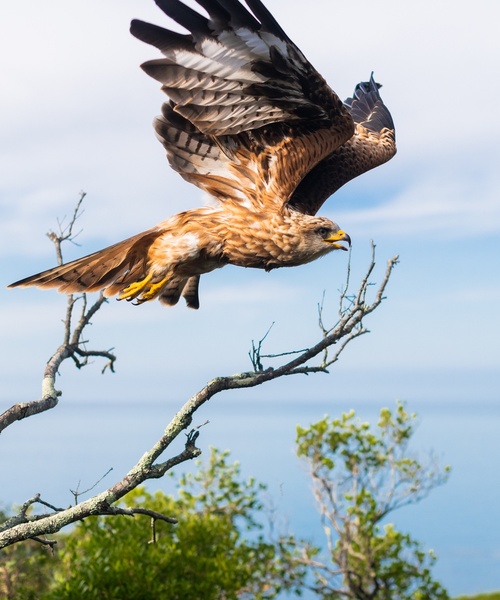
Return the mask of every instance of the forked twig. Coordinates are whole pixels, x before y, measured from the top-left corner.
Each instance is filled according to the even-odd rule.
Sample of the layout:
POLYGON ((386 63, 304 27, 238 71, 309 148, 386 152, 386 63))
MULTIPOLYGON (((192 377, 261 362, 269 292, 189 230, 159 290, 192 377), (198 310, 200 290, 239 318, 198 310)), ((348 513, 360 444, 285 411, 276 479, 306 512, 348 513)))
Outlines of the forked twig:
MULTIPOLYGON (((57 406, 61 393, 55 389, 55 380, 60 366, 64 360, 71 358, 77 367, 81 368, 89 363, 89 357, 105 358, 107 361, 102 370, 103 373, 108 367, 113 373, 116 357, 111 350, 87 350, 82 336, 86 327, 90 324, 93 317, 107 300, 101 293, 95 302, 89 306, 86 293, 80 296, 68 295, 65 318, 63 322, 63 342, 47 362, 44 372, 42 383, 42 395, 40 399, 29 402, 15 404, 0 415, 0 432, 15 422, 51 409, 57 406), (75 317, 75 307, 81 300, 81 310, 79 316, 75 317), (76 325, 72 324, 76 318, 76 325)), ((62 244, 67 241, 73 242, 75 237, 73 233, 75 223, 82 213, 82 204, 86 194, 82 192, 69 223, 64 228, 59 221, 59 233, 51 232, 47 234, 55 246, 58 264, 63 264, 62 244)))
MULTIPOLYGON (((270 328, 256 346, 253 341, 250 356, 254 370, 212 379, 180 408, 166 427, 162 436, 138 461, 123 478, 112 485, 106 490, 86 500, 78 502, 80 492, 73 492, 76 504, 66 509, 57 508, 42 501, 38 495, 27 501, 18 513, 0 527, 0 548, 31 538, 41 541, 41 537, 58 531, 67 525, 91 516, 102 515, 125 515, 146 514, 152 518, 175 522, 171 517, 138 509, 115 506, 118 501, 139 485, 150 479, 160 478, 173 467, 200 455, 201 451, 195 444, 200 433, 199 428, 191 429, 187 435, 183 450, 170 458, 159 460, 179 434, 190 427, 195 413, 203 404, 222 391, 254 387, 286 375, 307 374, 318 372, 328 372, 328 368, 337 360, 344 349, 352 340, 368 331, 363 325, 363 319, 377 308, 384 299, 385 290, 398 257, 389 260, 382 280, 371 303, 367 303, 367 294, 375 263, 375 247, 372 243, 372 260, 357 292, 353 296, 347 293, 350 280, 350 267, 348 271, 347 284, 341 292, 341 302, 338 322, 329 330, 324 325, 322 316, 323 302, 319 309, 319 320, 321 339, 313 346, 297 351, 263 355, 262 346, 272 328, 270 328), (273 368, 264 368, 262 358, 275 359, 291 355, 292 359, 273 368), (30 515, 28 509, 36 502, 44 505, 52 511, 41 515, 30 515), (338 346, 332 358, 328 356, 327 349, 334 345, 338 346), (310 364, 316 357, 321 357, 317 364, 310 364)), ((79 298, 69 297, 65 321, 64 341, 48 362, 44 374, 41 400, 29 403, 15 405, 0 417, 0 431, 15 421, 51 408, 57 404, 60 393, 55 390, 55 382, 59 366, 67 358, 71 357, 77 366, 81 367, 90 356, 98 356, 108 359, 110 368, 114 365, 115 358, 111 351, 94 351, 85 349, 82 335, 91 318, 102 306, 105 300, 102 294, 93 305, 87 308, 87 297, 82 295, 82 309, 76 325, 72 326, 75 306, 79 298)), ((72 238, 72 224, 60 235, 72 238)), ((73 225, 78 215, 77 209, 73 215, 73 225)), ((153 541, 156 533, 153 526, 153 541)))

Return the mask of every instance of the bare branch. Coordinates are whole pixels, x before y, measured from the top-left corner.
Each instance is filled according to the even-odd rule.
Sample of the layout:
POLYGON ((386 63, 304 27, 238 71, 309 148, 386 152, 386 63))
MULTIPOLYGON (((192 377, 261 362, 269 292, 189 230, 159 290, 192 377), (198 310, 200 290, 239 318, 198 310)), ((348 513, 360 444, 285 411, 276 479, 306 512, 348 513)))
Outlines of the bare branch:
POLYGON ((114 507, 109 514, 123 515, 128 516, 142 515, 149 516, 154 521, 160 520, 172 524, 177 524, 178 520, 174 518, 165 516, 161 513, 152 510, 136 507, 114 507))
MULTIPOLYGON (((368 331, 362 324, 363 319, 377 308, 384 299, 384 293, 394 267, 397 263, 397 256, 389 261, 382 281, 371 304, 366 303, 369 280, 375 265, 375 248, 372 243, 372 258, 367 274, 363 279, 359 290, 352 296, 347 296, 350 274, 348 270, 348 281, 341 294, 340 318, 334 327, 328 329, 324 326, 320 309, 321 340, 311 347, 297 351, 270 355, 262 355, 262 345, 269 333, 270 328, 256 346, 253 342, 250 356, 254 370, 223 377, 214 378, 184 404, 166 427, 162 436, 138 461, 121 480, 114 483, 106 490, 86 500, 78 502, 80 493, 74 491, 75 505, 65 509, 57 508, 44 503, 52 512, 41 515, 28 515, 28 509, 33 504, 42 502, 38 495, 26 502, 19 513, 0 528, 0 548, 31 538, 36 538, 54 533, 74 522, 96 515, 123 515, 146 514, 134 509, 126 509, 114 505, 127 494, 147 480, 160 478, 173 467, 201 455, 201 450, 195 446, 199 433, 199 428, 193 429, 187 434, 184 449, 176 455, 162 460, 165 452, 179 435, 191 426, 195 412, 215 395, 227 390, 242 389, 256 386, 283 376, 324 372, 336 361, 344 349, 352 340, 368 331), (262 359, 278 359, 290 355, 294 357, 275 368, 263 368, 262 359), (326 349, 337 346, 333 357, 329 358, 326 349), (317 364, 308 364, 318 357, 322 357, 317 364)), ((90 357, 102 357, 108 359, 107 365, 112 371, 116 357, 109 351, 86 350, 82 334, 94 315, 106 301, 102 294, 91 306, 87 306, 87 298, 85 294, 80 297, 69 296, 64 325, 64 341, 48 362, 44 372, 41 400, 14 406, 0 417, 0 431, 15 421, 53 407, 57 404, 60 393, 54 388, 60 364, 69 357, 80 367, 85 365, 90 357), (80 301, 81 309, 77 317, 75 310, 80 301)), ((72 239, 74 225, 79 213, 82 197, 69 225, 56 236, 56 249, 64 239, 72 239)), ((152 518, 174 523, 172 517, 147 513, 152 518)))
MULTIPOLYGON (((0 415, 0 432, 15 422, 51 409, 57 406, 61 393, 55 389, 55 382, 58 371, 61 365, 66 359, 71 358, 77 367, 81 368, 88 364, 89 357, 105 358, 108 362, 103 366, 102 373, 108 368, 113 372, 116 356, 109 350, 86 350, 85 342, 82 338, 84 330, 91 322, 92 318, 107 300, 102 293, 89 308, 86 294, 76 297, 72 295, 68 295, 65 319, 64 318, 63 342, 48 361, 45 368, 42 383, 42 395, 40 399, 24 403, 17 403, 0 415), (81 310, 75 326, 72 324, 75 313, 75 307, 81 300, 81 310)), ((62 242, 74 240, 73 229, 76 221, 81 214, 81 206, 86 194, 82 192, 69 224, 64 229, 60 223, 60 230, 58 234, 51 232, 47 234, 55 246, 58 263, 62 264, 63 260, 62 249, 62 242)))
MULTIPOLYGON (((297 374, 308 374, 314 372, 327 372, 327 367, 337 361, 341 353, 350 341, 368 332, 362 325, 363 318, 375 310, 384 299, 384 294, 393 269, 398 262, 397 256, 388 261, 385 273, 372 304, 366 304, 366 296, 368 288, 371 284, 369 278, 375 266, 375 247, 372 242, 372 257, 368 270, 361 283, 360 287, 351 304, 348 308, 344 309, 340 319, 332 329, 327 330, 324 326, 320 315, 320 325, 323 335, 323 339, 311 348, 301 351, 297 358, 276 369, 269 369, 257 372, 238 375, 233 376, 233 380, 240 383, 234 387, 249 387, 284 375, 297 374), (341 339, 343 342, 332 359, 312 367, 302 367, 303 364, 314 358, 331 346, 337 344, 341 339), (249 378, 252 382, 245 382, 249 378)), ((273 358, 281 355, 266 355, 273 358)), ((342 293, 346 296, 346 289, 342 293)), ((263 355, 259 355, 261 359, 263 355)))
MULTIPOLYGON (((18 515, 14 518, 18 523, 3 530, 0 534, 0 548, 28 539, 56 532, 70 524, 84 519, 90 516, 102 516, 118 514, 125 514, 120 507, 112 506, 125 495, 150 478, 160 477, 171 467, 198 456, 202 453, 194 443, 199 432, 192 432, 188 436, 184 450, 176 456, 158 466, 153 465, 154 460, 167 448, 170 443, 183 428, 182 421, 178 421, 177 426, 172 428, 154 447, 145 454, 123 479, 116 483, 107 490, 91 498, 76 505, 33 521, 27 516, 18 515)), ((167 521, 171 518, 163 515, 161 519, 167 521)))
POLYGON ((253 339, 252 342, 252 348, 250 352, 249 351, 249 356, 251 360, 254 371, 259 371, 259 372, 264 370, 261 360, 262 357, 261 352, 262 345, 265 340, 269 334, 271 330, 274 325, 274 321, 258 343, 256 347, 253 339))
POLYGON ((55 513, 63 511, 63 508, 58 508, 47 502, 41 499, 40 494, 34 494, 36 495, 24 502, 20 509, 18 514, 12 517, 0 525, 0 532, 8 529, 20 523, 31 522, 45 518, 48 513, 42 515, 30 514, 31 510, 36 503, 51 509, 55 513))
POLYGON ((64 228, 63 225, 64 219, 58 220, 59 232, 48 231, 47 236, 53 242, 55 246, 58 265, 63 265, 62 242, 69 241, 75 244, 74 239, 81 233, 81 229, 77 234, 73 235, 73 229, 77 220, 83 213, 82 204, 86 196, 86 193, 82 191, 76 205, 72 216, 68 224, 64 228))
POLYGON ((57 544, 57 540, 50 540, 46 538, 35 537, 31 538, 31 539, 45 546, 51 547, 50 548, 50 550, 53 555, 54 553, 54 549, 57 544))
POLYGON ((79 481, 76 490, 70 490, 74 497, 75 505, 78 503, 78 497, 85 494, 89 492, 95 488, 113 469, 111 466, 106 473, 89 488, 85 490, 82 492, 79 491, 80 482, 79 481))

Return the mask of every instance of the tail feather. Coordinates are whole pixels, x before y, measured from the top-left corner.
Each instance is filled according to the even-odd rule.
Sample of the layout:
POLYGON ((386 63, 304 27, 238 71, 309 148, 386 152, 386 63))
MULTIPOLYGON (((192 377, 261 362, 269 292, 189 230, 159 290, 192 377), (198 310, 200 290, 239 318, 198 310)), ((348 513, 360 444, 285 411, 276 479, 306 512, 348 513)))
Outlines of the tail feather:
POLYGON ((56 288, 61 292, 66 293, 95 291, 105 289, 105 296, 113 296, 128 285, 146 275, 148 266, 148 251, 151 245, 162 232, 156 228, 139 234, 87 256, 31 276, 10 284, 8 288, 19 287, 36 286, 42 288, 56 288))
POLYGON ((176 305, 181 296, 185 299, 186 303, 189 308, 198 309, 200 305, 199 301, 198 290, 200 275, 196 275, 188 278, 172 278, 164 287, 159 298, 160 302, 165 305, 170 306, 176 305))
POLYGON ((199 286, 200 276, 198 275, 189 278, 182 292, 182 295, 184 298, 188 307, 195 309, 198 309, 200 305, 199 298, 199 286))

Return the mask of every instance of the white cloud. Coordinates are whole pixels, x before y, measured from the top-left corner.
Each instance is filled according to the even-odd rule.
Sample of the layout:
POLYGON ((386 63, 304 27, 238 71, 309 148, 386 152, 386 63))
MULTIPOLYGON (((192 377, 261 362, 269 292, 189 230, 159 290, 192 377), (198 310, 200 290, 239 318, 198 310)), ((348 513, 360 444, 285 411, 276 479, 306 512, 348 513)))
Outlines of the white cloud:
MULTIPOLYGON (((414 240, 437 234, 450 244, 440 246, 440 263, 434 264, 420 247, 418 258, 403 259, 402 270, 410 281, 419 265, 426 263, 426 286, 411 288, 417 306, 430 285, 446 286, 446 274, 440 264, 458 265, 457 246, 468 245, 470 254, 478 257, 472 268, 491 277, 491 256, 483 264, 474 236, 498 232, 499 216, 497 174, 500 158, 494 142, 500 135, 495 103, 500 93, 495 61, 500 52, 495 3, 488 0, 476 2, 423 0, 412 5, 395 0, 360 0, 354 3, 313 0, 306 5, 298 0, 267 0, 268 7, 342 98, 351 94, 355 83, 368 77, 371 69, 384 85, 382 93, 396 121, 399 151, 395 160, 343 189, 325 208, 352 236, 384 243, 379 234, 389 234, 391 248, 381 245, 380 252, 412 252, 414 240)), ((157 84, 139 69, 140 62, 159 56, 156 50, 132 38, 128 31, 130 18, 138 17, 168 27, 170 23, 152 2, 90 0, 78 6, 59 0, 33 5, 27 15, 24 3, 10 3, 7 27, 0 42, 6 62, 0 104, 1 217, 0 254, 9 258, 2 275, 10 280, 50 266, 54 252, 43 233, 56 225, 56 218, 69 214, 81 188, 88 192, 80 248, 68 249, 68 260, 146 228, 187 207, 203 203, 200 192, 169 169, 162 146, 157 142, 150 124, 165 99, 157 84)), ((292 329, 301 329, 305 304, 312 311, 324 288, 332 289, 331 274, 340 272, 341 259, 321 263, 261 278, 243 270, 239 276, 229 269, 209 275, 202 283, 202 310, 196 314, 180 306, 170 310, 155 305, 136 308, 113 302, 102 321, 118 328, 146 329, 158 322, 167 322, 169 340, 195 327, 232 348, 235 331, 249 339, 277 316, 292 329), (217 332, 204 323, 216 318, 217 332), (244 318, 248 330, 237 330, 244 318)), ((27 316, 9 305, 10 320, 23 323, 27 316)), ((40 306, 36 295, 32 306, 40 306)))
POLYGON ((429 236, 443 235, 452 240, 472 241, 475 235, 500 233, 500 193, 496 182, 465 180, 457 173, 456 178, 425 176, 418 182, 400 192, 391 200, 367 209, 360 209, 343 212, 335 211, 335 219, 352 234, 378 236, 385 234, 423 239, 429 236))
MULTIPOLYGON (((158 85, 138 69, 141 61, 157 56, 156 50, 138 41, 127 32, 130 19, 136 16, 165 26, 170 23, 153 3, 113 2, 104 4, 92 1, 75 10, 62 1, 53 0, 41 8, 34 4, 27 16, 22 4, 10 5, 9 24, 1 41, 3 56, 16 56, 6 64, 0 115, 2 138, 0 157, 4 169, 0 190, 5 205, 0 211, 5 232, 0 239, 1 254, 18 245, 19 253, 51 252, 42 248, 43 235, 37 238, 35 228, 46 230, 70 209, 72 200, 81 188, 88 191, 86 237, 113 242, 200 201, 200 194, 169 169, 162 146, 156 141, 150 123, 164 99, 158 85), (42 17, 49 23, 47 28, 38 27, 42 17)), ((368 228, 375 222, 386 230, 414 235, 426 229, 455 231, 467 223, 479 231, 490 231, 499 220, 495 184, 499 155, 491 139, 498 139, 500 125, 488 109, 500 94, 500 80, 492 76, 494 58, 500 50, 493 3, 480 0, 481 28, 471 16, 470 3, 445 0, 439 4, 426 0, 413 6, 390 0, 375 3, 362 0, 355 4, 316 0, 305 9, 303 3, 268 0, 271 9, 312 61, 344 98, 351 93, 356 82, 367 77, 372 67, 384 85, 383 94, 394 115, 398 132, 399 153, 393 165, 381 172, 399 180, 392 200, 372 210, 348 211, 349 222, 368 228), (445 169, 442 179, 435 175, 438 165, 445 169), (479 179, 474 166, 482 169, 479 179), (409 188, 407 181, 418 181, 409 188)))

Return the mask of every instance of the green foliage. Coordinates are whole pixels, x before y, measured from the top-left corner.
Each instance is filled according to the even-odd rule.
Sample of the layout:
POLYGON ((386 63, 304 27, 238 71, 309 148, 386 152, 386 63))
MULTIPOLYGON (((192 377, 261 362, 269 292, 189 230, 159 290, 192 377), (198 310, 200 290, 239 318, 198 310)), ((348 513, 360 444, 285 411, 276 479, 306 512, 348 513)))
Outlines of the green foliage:
POLYGON ((152 543, 152 536, 147 517, 141 516, 88 519, 77 526, 74 532, 67 536, 61 551, 63 560, 57 574, 57 583, 46 599, 67 600, 140 598, 145 600, 161 598, 176 599, 196 599, 271 598, 282 589, 294 587, 301 578, 302 568, 283 561, 273 544, 265 542, 261 536, 251 541, 244 538, 241 531, 259 529, 254 515, 261 507, 258 495, 263 488, 252 480, 242 483, 238 464, 227 464, 227 453, 219 454, 212 450, 208 468, 180 477, 177 500, 159 491, 153 495, 140 488, 128 495, 125 505, 148 509, 178 518, 177 526, 156 520, 156 542, 152 543))
POLYGON ((446 481, 449 470, 440 471, 434 461, 424 465, 407 451, 417 420, 399 403, 394 411, 382 409, 376 430, 360 421, 352 411, 332 420, 326 417, 307 428, 297 428, 297 453, 309 465, 329 549, 328 561, 322 563, 320 550, 290 536, 272 540, 261 524, 263 486, 252 479, 242 480, 238 463, 229 464, 228 454, 212 450, 207 465, 178 478, 176 497, 139 488, 127 496, 121 506, 150 510, 179 519, 176 525, 142 515, 101 517, 80 522, 70 534, 60 535, 56 557, 52 558, 45 548, 32 542, 11 546, 0 557, 0 597, 9 600, 115 600, 127 598, 154 600, 158 598, 219 600, 275 598, 282 590, 297 595, 309 587, 323 600, 443 600, 449 597, 430 572, 436 558, 409 535, 398 531, 386 518, 391 512, 403 505, 421 500, 436 486, 446 481))
POLYGON ((423 551, 420 543, 395 529, 392 524, 382 525, 381 521, 392 511, 406 504, 421 500, 436 486, 446 481, 449 469, 442 472, 434 464, 424 465, 408 454, 407 447, 415 429, 416 417, 406 412, 404 405, 398 402, 395 412, 385 409, 381 410, 377 431, 373 431, 369 424, 357 419, 354 411, 343 414, 341 418, 331 420, 327 417, 307 428, 297 428, 297 452, 309 465, 330 550, 331 565, 315 566, 316 589, 324 599, 345 597, 357 599, 393 600, 410 598, 420 600, 448 598, 445 590, 432 578, 430 568, 436 559, 432 553, 423 551))
MULTIPOLYGON (((29 541, 0 550, 0 599, 5 600, 38 600, 48 587, 52 577, 53 558, 50 548, 43 546, 38 542, 29 541)), ((4 512, 0 510, 0 523, 6 521, 8 517, 4 512)))

